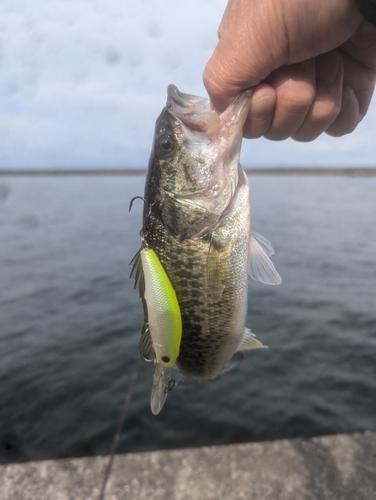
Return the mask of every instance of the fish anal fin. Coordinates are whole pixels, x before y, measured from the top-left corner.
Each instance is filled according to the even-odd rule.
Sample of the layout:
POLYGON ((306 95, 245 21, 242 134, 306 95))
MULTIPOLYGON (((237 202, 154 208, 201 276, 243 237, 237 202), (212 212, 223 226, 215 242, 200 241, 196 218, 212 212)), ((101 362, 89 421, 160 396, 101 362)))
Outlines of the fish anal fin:
POLYGON ((253 349, 260 348, 266 348, 268 347, 264 345, 259 341, 258 341, 253 333, 250 329, 246 328, 245 329, 242 340, 239 345, 237 352, 240 351, 253 349))
POLYGON ((260 235, 254 236, 254 233, 251 233, 249 245, 249 276, 256 281, 266 284, 273 285, 277 285, 281 284, 282 280, 275 268, 268 255, 273 250, 269 242, 270 247, 260 243, 260 235))

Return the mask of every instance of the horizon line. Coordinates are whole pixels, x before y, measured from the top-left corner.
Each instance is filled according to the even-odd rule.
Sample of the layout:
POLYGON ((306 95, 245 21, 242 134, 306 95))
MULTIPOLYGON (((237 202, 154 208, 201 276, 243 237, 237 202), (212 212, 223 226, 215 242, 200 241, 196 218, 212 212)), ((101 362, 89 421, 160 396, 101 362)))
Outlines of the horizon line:
MULTIPOLYGON (((86 169, 78 168, 20 168, 10 169, 0 169, 0 176, 93 176, 97 175, 102 176, 120 176, 143 175, 147 174, 147 169, 135 168, 137 169, 127 168, 90 168, 86 169)), ((376 167, 249 167, 243 169, 247 175, 332 175, 355 176, 376 176, 376 167)))

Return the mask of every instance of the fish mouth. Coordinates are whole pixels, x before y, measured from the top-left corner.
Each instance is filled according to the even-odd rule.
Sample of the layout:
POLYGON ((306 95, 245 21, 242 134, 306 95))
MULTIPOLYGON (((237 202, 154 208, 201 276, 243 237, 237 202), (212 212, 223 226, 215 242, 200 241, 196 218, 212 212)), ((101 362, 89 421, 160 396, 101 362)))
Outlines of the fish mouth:
POLYGON ((250 89, 238 95, 234 101, 223 113, 219 114, 212 108, 209 99, 180 92, 176 86, 171 84, 167 90, 167 107, 171 114, 185 125, 190 132, 197 132, 204 135, 208 138, 212 138, 217 135, 223 135, 228 132, 226 135, 236 135, 243 127, 248 113, 252 92, 250 89))

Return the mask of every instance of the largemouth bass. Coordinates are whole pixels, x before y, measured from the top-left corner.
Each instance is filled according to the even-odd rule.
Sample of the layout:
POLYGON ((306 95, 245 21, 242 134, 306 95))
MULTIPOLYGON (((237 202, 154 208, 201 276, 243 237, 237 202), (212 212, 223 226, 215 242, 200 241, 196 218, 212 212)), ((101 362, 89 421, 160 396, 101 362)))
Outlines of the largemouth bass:
MULTIPOLYGON (((152 413, 159 412, 171 387, 169 365, 165 369, 157 353, 177 344, 174 328, 170 328, 163 341, 155 339, 156 324, 172 313, 160 307, 151 309, 149 295, 164 293, 164 289, 151 284, 152 280, 145 275, 141 256, 145 249, 152 249, 176 295, 181 320, 175 318, 170 321, 181 321, 181 340, 176 363, 182 373, 192 379, 209 380, 230 369, 239 362, 243 350, 264 347, 246 327, 248 284, 248 273, 255 280, 268 284, 281 284, 281 279, 270 260, 273 250, 268 240, 251 231, 251 212, 248 180, 239 163, 243 127, 249 110, 251 91, 244 92, 220 115, 213 111, 207 99, 182 93, 171 84, 168 88, 167 103, 156 122, 154 139, 145 186, 143 225, 141 232, 142 248, 135 258, 133 272, 143 301, 145 321, 140 344, 141 355, 148 360, 154 360, 156 366, 151 401, 152 413)), ((157 276, 158 271, 151 268, 148 273, 157 276)))

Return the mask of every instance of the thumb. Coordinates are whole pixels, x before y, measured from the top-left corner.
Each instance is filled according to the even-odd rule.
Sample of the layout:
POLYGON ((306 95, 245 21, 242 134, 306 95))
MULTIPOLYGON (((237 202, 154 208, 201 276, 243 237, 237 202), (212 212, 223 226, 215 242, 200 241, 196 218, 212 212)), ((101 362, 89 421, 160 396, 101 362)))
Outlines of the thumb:
MULTIPOLYGON (((203 75, 203 81, 213 105, 215 109, 221 112, 228 106, 241 91, 257 85, 262 81, 275 69, 285 63, 285 55, 281 49, 284 45, 281 40, 276 39, 276 30, 273 30, 273 40, 271 40, 267 30, 262 28, 262 23, 258 20, 265 17, 266 13, 261 11, 261 5, 254 2, 230 2, 224 14, 219 30, 220 39, 212 55, 205 68, 203 75), (249 9, 252 3, 252 15, 245 11, 249 9)), ((274 11, 270 17, 275 17, 274 11)))
POLYGON ((203 81, 210 98, 211 102, 216 110, 220 112, 227 108, 239 93, 245 89, 258 85, 263 78, 263 72, 258 71, 257 65, 253 65, 247 59, 247 66, 241 57, 245 57, 240 53, 234 53, 232 47, 227 47, 220 41, 205 68, 203 75, 203 81), (249 72, 249 66, 253 66, 251 75, 249 72))

